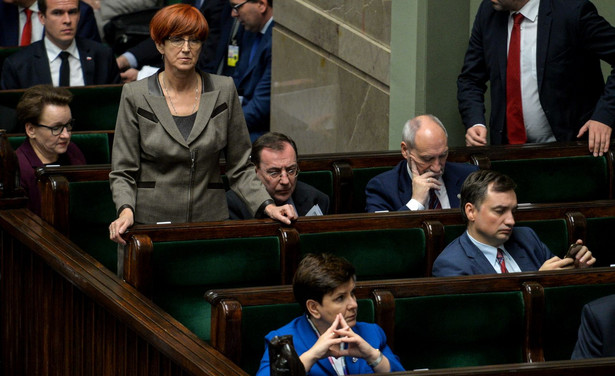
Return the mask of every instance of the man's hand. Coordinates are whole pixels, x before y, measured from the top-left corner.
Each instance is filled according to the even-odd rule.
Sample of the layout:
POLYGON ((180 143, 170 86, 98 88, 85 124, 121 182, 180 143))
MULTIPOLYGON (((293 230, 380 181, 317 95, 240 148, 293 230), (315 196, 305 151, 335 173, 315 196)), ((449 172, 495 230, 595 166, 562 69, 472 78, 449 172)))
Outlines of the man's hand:
MULTIPOLYGON (((574 268, 586 268, 592 266, 596 261, 591 252, 585 245, 574 255, 574 268)), ((575 244, 583 244, 582 240, 578 239, 575 244)))
POLYGON ((134 68, 130 68, 120 73, 121 81, 124 83, 132 82, 137 80, 138 75, 139 71, 134 68))
POLYGON ((422 174, 419 173, 416 163, 411 156, 410 163, 412 174, 412 198, 420 203, 425 207, 427 207, 429 200, 429 190, 433 189, 440 190, 439 175, 429 170, 422 174))
POLYGON ((487 146, 487 130, 485 126, 479 125, 474 126, 467 129, 465 138, 466 142, 466 146, 487 146))
POLYGON ((588 120, 580 130, 577 136, 578 139, 589 130, 588 142, 589 150, 595 157, 600 156, 607 152, 610 146, 610 140, 612 129, 607 124, 592 120, 588 120))
POLYGON ((293 206, 289 204, 284 205, 280 206, 276 206, 275 204, 270 204, 265 207, 265 214, 271 218, 279 221, 286 224, 291 224, 291 220, 297 220, 298 216, 293 206))
POLYGON ((539 271, 552 270, 558 270, 571 269, 575 266, 573 264, 574 260, 570 258, 566 258, 562 259, 556 256, 546 261, 540 268, 539 271))

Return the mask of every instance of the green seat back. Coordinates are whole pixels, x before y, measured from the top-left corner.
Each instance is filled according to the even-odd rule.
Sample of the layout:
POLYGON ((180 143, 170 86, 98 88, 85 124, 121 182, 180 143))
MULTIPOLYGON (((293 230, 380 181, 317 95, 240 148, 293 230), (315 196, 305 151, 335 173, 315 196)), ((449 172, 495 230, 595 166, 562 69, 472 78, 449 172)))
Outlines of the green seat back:
POLYGON ((330 208, 332 207, 333 191, 333 176, 331 171, 307 171, 299 173, 298 179, 303 182, 312 186, 328 196, 330 200, 330 208))
POLYGON ((429 368, 441 368, 522 362, 524 335, 524 306, 522 294, 518 292, 500 292, 498 293, 463 294, 395 299, 395 342, 394 353, 399 356, 402 363, 406 369, 429 368))
POLYGON ((122 88, 121 84, 112 86, 90 87, 73 87, 69 89, 74 95, 71 105, 70 105, 73 117, 76 121, 76 128, 81 131, 92 130, 114 130, 118 112, 122 88))
POLYGON ((467 227, 464 223, 463 225, 448 225, 444 226, 444 242, 445 246, 449 244, 458 237, 462 235, 465 231, 467 227))
POLYGON ((581 320, 581 315, 582 307, 587 303, 598 298, 615 293, 615 284, 596 284, 592 285, 585 285, 544 288, 545 300, 545 310, 543 336, 543 343, 545 360, 549 361, 570 359, 575 344, 578 336, 578 330, 581 320))
POLYGON ((516 190, 518 202, 523 203, 539 203, 583 201, 603 199, 608 199, 609 187, 608 163, 605 157, 594 157, 589 155, 570 157, 491 161, 491 169, 509 175, 517 184, 516 190))
POLYGON ((108 226, 116 217, 115 206, 113 202, 108 179, 103 181, 71 182, 69 186, 69 219, 70 239, 82 249, 96 259, 107 268, 115 272, 117 268, 117 245, 109 239, 108 226))
POLYGON ((560 257, 564 256, 570 244, 568 242, 568 233, 566 221, 563 219, 551 219, 547 220, 521 221, 515 224, 515 226, 524 226, 532 228, 536 233, 541 241, 556 255, 560 257))
POLYGON ((392 229, 301 234, 300 239, 301 254, 314 253, 332 253, 345 258, 351 262, 355 267, 358 280, 369 280, 416 277, 424 276, 425 260, 425 236, 423 230, 415 227, 408 229, 392 229))
POLYGON ((208 341, 210 337, 210 306, 203 297, 207 290, 217 288, 263 286, 280 284, 280 245, 277 237, 245 238, 165 242, 155 242, 153 251, 154 301, 203 340, 208 341))
POLYGON ((383 167, 357 168, 352 170, 353 175, 352 179, 352 201, 351 212, 356 213, 360 213, 365 212, 366 204, 366 199, 365 188, 369 181, 374 177, 384 172, 391 170, 395 166, 387 166, 383 167))
MULTIPOLYGON (((240 366, 250 374, 256 374, 265 349, 265 342, 264 338, 266 334, 283 326, 302 314, 303 311, 297 303, 290 304, 282 304, 242 307, 242 357, 240 366)), ((373 323, 375 318, 373 302, 367 299, 358 301, 358 321, 373 323)))
POLYGON ((587 227, 586 244, 596 258, 596 262, 595 266, 609 266, 615 264, 615 238, 609 233, 615 229, 615 217, 605 217, 603 218, 587 218, 587 227))

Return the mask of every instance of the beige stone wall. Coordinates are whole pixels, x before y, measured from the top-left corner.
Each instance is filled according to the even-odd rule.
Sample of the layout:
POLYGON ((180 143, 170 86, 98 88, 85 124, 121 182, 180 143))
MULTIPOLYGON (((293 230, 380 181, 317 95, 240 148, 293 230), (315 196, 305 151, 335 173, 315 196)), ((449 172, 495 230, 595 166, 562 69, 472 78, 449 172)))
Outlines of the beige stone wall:
POLYGON ((272 130, 286 133, 295 139, 302 154, 312 153, 384 150, 388 148, 391 0, 279 0, 274 3, 276 25, 273 34, 272 99, 272 130))

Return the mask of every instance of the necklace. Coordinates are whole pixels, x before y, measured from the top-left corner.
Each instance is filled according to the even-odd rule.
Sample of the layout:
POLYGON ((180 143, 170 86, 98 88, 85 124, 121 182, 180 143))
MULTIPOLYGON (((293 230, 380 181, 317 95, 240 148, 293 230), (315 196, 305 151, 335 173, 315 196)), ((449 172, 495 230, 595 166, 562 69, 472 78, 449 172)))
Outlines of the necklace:
MULTIPOLYGON (((175 107, 170 93, 166 86, 165 81, 166 83, 166 76, 164 72, 160 74, 163 75, 161 82, 163 90, 163 96, 165 91, 166 93, 170 103, 173 110, 176 116, 180 116, 179 115, 175 107)), ((194 105, 190 114, 194 113, 196 109, 198 103, 199 89, 198 81, 199 83, 198 76, 196 77, 195 90, 195 100, 194 105)))

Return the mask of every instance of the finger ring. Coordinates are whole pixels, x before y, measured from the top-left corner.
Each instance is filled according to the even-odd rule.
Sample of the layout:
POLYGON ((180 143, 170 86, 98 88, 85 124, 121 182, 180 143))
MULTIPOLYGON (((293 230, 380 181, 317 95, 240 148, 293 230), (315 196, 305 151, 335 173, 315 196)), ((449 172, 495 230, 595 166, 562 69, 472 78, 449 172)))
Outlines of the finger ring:
POLYGON ((427 179, 428 183, 431 183, 431 178, 429 178, 427 179))

